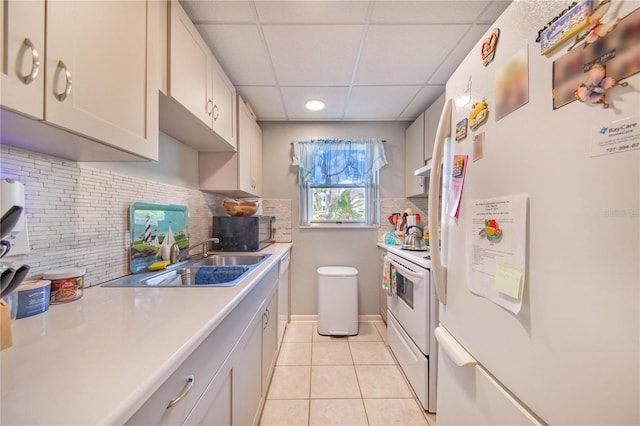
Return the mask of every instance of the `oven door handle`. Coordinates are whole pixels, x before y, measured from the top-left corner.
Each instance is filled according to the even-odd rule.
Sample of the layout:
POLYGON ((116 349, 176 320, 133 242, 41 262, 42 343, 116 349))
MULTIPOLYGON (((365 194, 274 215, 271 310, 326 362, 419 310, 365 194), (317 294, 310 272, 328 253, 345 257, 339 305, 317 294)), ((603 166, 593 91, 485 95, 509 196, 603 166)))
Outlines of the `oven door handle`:
POLYGON ((424 280, 424 275, 422 274, 417 273, 408 269, 402 265, 398 263, 393 260, 391 260, 391 264, 397 269, 401 271, 403 275, 408 276, 415 279, 418 283, 424 280))

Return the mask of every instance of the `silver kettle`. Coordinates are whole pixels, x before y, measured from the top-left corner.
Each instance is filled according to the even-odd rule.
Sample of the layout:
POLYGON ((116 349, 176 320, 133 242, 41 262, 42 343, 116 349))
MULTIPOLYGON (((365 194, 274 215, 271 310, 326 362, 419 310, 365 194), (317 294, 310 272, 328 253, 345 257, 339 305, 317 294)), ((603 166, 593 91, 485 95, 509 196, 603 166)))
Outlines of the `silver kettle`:
POLYGON ((408 226, 401 249, 420 251, 428 250, 426 243, 423 238, 423 231, 421 227, 416 225, 408 226), (413 228, 413 232, 411 231, 413 228))

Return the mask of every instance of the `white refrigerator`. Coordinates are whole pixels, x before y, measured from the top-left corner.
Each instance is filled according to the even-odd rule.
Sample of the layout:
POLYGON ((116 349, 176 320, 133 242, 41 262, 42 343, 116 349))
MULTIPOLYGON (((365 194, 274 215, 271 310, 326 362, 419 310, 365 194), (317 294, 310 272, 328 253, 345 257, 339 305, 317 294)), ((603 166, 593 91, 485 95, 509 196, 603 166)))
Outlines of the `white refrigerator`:
MULTIPOLYGON (((640 157, 638 130, 640 126, 640 74, 636 73, 606 92, 607 107, 575 101, 554 107, 553 82, 560 88, 560 67, 573 39, 545 56, 535 40, 539 32, 571 2, 515 0, 487 32, 499 28, 494 60, 484 66, 481 57, 481 42, 470 52, 446 85, 446 104, 436 138, 429 185, 429 228, 433 247, 440 223, 441 251, 432 250, 433 274, 440 302, 437 421, 438 425, 527 424, 578 425, 640 425, 640 157), (483 210, 478 205, 499 200, 526 207, 499 217, 503 224, 501 240, 491 241, 474 227, 483 210), (505 93, 497 92, 515 58, 526 58, 528 100, 504 101, 505 93), (467 155, 458 215, 443 213, 455 201, 452 174, 453 155, 467 155), (484 100, 488 103, 488 119, 462 137, 463 118, 468 118, 475 103, 484 100), (514 245, 515 249, 499 252, 501 243, 514 245), (606 131, 624 128, 618 136, 606 135, 606 131), (490 276, 494 248, 498 254, 490 276)), ((639 1, 613 2, 601 24, 627 16, 640 6, 639 1)), ((521 77, 511 82, 522 92, 521 77)), ((640 61, 640 50, 635 49, 635 60, 640 61)), ((607 37, 619 31, 619 24, 607 37)))

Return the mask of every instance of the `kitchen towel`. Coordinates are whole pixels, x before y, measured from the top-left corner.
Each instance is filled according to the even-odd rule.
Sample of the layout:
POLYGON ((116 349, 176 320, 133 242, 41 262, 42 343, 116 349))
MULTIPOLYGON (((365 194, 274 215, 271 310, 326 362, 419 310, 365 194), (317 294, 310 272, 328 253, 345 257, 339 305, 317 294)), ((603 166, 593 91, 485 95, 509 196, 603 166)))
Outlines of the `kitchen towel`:
POLYGON ((248 268, 241 266, 212 266, 210 267, 200 267, 195 274, 195 285, 207 285, 230 286, 236 285, 234 281, 244 273, 248 268))
POLYGON ((391 265, 388 256, 384 256, 383 261, 383 273, 382 288, 387 291, 388 294, 391 294, 390 289, 390 269, 391 265))

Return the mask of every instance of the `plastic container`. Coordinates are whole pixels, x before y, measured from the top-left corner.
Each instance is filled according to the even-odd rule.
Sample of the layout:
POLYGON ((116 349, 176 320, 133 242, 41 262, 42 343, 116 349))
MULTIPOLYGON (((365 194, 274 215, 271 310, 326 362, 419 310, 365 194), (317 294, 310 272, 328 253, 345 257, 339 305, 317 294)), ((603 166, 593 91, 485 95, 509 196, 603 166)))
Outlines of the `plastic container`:
POLYGON ((11 310, 12 318, 19 319, 28 317, 42 313, 49 309, 50 301, 50 295, 51 281, 47 280, 25 280, 9 297, 13 296, 13 305, 11 310))
POLYGON ((82 297, 84 285, 84 276, 87 270, 83 268, 70 268, 68 269, 61 269, 49 271, 43 274, 43 279, 51 281, 50 304, 58 304, 70 302, 78 299, 82 297))

